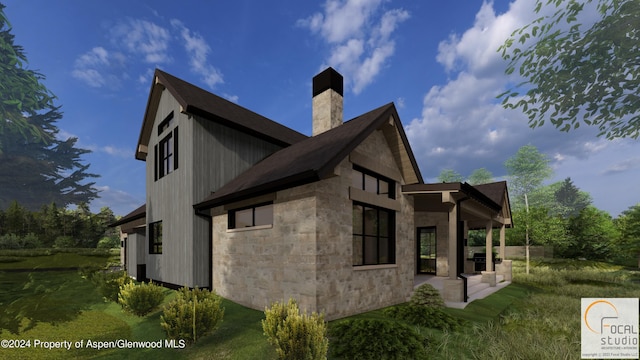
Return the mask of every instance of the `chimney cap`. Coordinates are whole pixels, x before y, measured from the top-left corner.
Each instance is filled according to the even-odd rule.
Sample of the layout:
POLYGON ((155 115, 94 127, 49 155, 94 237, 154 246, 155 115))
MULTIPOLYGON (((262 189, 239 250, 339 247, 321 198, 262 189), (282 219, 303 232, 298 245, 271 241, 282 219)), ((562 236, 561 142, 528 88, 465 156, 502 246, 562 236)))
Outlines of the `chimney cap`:
POLYGON ((343 96, 343 76, 334 69, 331 66, 324 70, 324 71, 313 77, 313 95, 314 97, 319 94, 326 90, 331 89, 337 92, 341 96, 343 96))

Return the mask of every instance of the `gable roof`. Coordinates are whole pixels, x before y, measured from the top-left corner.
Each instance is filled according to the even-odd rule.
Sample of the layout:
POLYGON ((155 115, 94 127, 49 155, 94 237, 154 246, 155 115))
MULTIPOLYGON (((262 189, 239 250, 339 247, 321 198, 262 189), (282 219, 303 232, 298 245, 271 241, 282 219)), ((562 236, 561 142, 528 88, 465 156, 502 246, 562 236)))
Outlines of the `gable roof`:
POLYGON ((473 185, 473 187, 477 189, 483 193, 497 204, 502 206, 506 196, 507 192, 507 185, 506 181, 500 181, 498 182, 489 183, 485 184, 473 185))
POLYGON ((411 165, 411 169, 402 169, 405 179, 410 178, 415 182, 422 183, 422 177, 416 162, 393 103, 389 103, 344 123, 337 127, 278 151, 255 165, 208 197, 194 206, 197 210, 201 210, 288 188, 324 179, 330 176, 334 168, 374 131, 386 124, 392 125, 400 140, 395 146, 402 147, 408 161, 411 165))
POLYGON ((513 221, 512 217, 511 212, 510 202, 508 194, 507 181, 500 181, 491 183, 477 185, 473 186, 478 190, 483 193, 489 198, 501 206, 501 209, 503 216, 510 219, 509 225, 513 227, 513 221))
POLYGON ((155 118, 158 105, 160 101, 162 90, 167 89, 181 106, 181 112, 196 115, 228 126, 281 146, 287 146, 308 138, 307 136, 256 113, 160 70, 156 69, 150 93, 136 150, 136 159, 144 160, 155 118))

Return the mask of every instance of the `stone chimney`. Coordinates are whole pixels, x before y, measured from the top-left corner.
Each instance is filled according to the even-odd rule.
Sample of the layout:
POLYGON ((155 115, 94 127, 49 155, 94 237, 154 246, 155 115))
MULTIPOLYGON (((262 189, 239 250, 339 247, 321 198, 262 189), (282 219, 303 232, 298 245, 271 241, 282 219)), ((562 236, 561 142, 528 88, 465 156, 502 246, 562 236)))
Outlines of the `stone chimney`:
POLYGON ((312 135, 315 136, 343 124, 343 76, 330 67, 319 74, 313 77, 313 89, 312 112, 313 126, 312 135))

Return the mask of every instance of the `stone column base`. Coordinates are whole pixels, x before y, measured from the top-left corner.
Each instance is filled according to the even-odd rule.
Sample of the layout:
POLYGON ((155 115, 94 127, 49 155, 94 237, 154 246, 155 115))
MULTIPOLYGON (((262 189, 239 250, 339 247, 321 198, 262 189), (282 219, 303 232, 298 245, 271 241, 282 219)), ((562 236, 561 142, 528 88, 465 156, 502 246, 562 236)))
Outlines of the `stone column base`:
POLYGON ((445 279, 443 282, 443 292, 442 296, 444 301, 455 302, 464 302, 464 281, 461 279, 445 279))
POLYGON ((512 281, 512 260, 503 260, 501 264, 496 264, 496 271, 498 275, 502 275, 505 282, 506 281, 512 281))
POLYGON ((488 283, 491 287, 495 287, 496 285, 496 272, 492 271, 483 271, 481 272, 482 276, 481 282, 484 283, 488 283))

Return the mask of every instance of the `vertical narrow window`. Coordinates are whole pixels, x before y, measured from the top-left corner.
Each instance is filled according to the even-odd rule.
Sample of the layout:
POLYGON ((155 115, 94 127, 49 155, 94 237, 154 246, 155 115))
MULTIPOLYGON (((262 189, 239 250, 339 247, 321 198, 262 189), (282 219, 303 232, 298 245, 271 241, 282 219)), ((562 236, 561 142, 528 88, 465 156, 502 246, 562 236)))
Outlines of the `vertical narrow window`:
POLYGON ((178 127, 176 127, 173 131, 173 152, 174 156, 173 157, 173 170, 179 169, 178 168, 178 148, 179 150, 178 141, 179 138, 178 133, 178 127))
POLYGON ((154 158, 155 162, 154 177, 157 180, 172 172, 178 168, 178 128, 176 125, 173 129, 171 129, 174 124, 174 114, 173 111, 157 126, 157 132, 159 137, 164 134, 164 136, 154 148, 154 158))
POLYGON ((177 169, 178 168, 177 155, 177 142, 178 128, 175 128, 173 132, 171 132, 165 137, 160 141, 159 146, 157 158, 158 158, 157 171, 157 178, 161 178, 177 169))
POLYGON ((149 254, 162 254, 162 245, 163 233, 162 220, 157 222, 149 223, 149 254))

